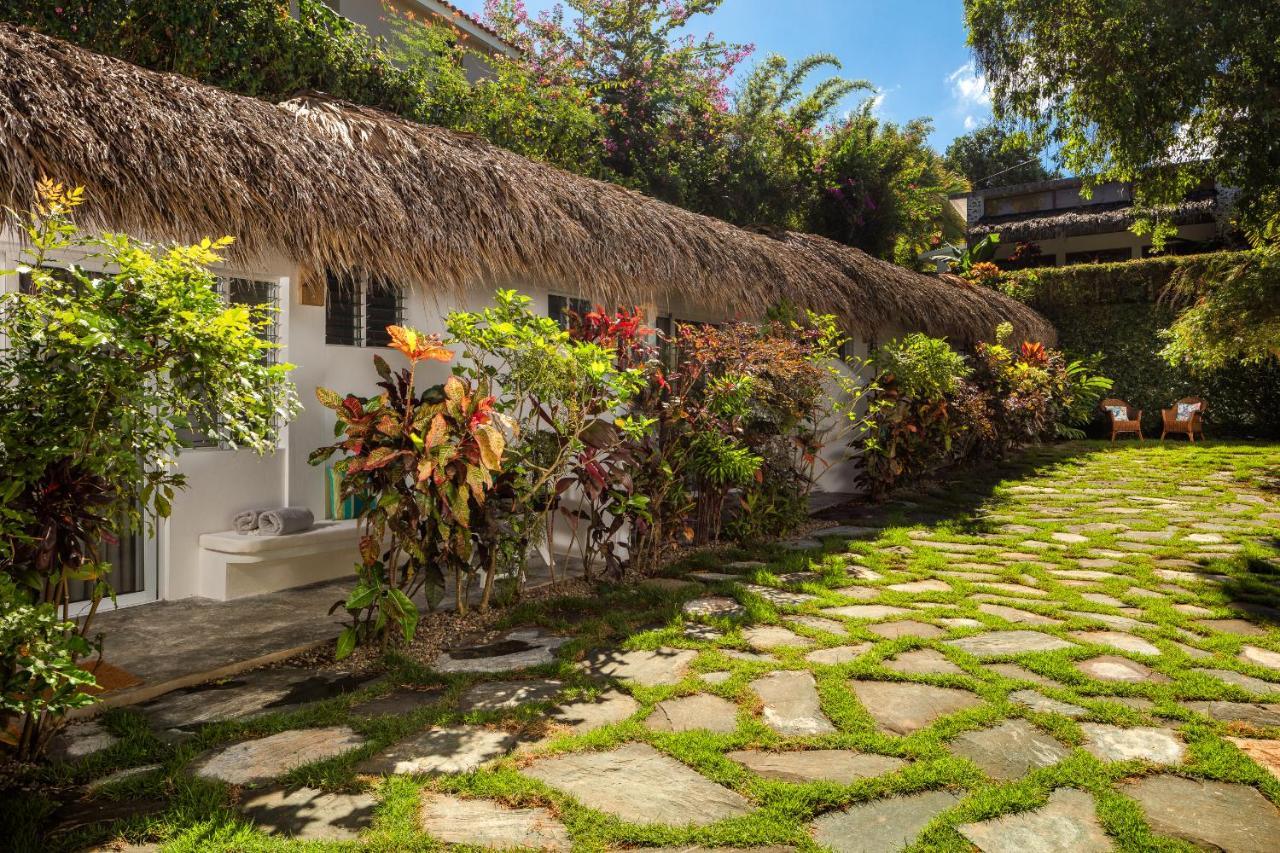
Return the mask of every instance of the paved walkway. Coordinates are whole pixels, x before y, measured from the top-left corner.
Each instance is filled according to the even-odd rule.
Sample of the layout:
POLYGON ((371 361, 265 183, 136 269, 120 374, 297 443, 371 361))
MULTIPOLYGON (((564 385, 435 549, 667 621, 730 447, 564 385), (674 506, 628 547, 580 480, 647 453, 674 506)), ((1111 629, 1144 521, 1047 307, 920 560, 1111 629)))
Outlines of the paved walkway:
POLYGON ((1280 463, 1280 448, 1211 444, 1207 447, 1103 450, 1091 444, 1033 451, 990 483, 973 476, 819 534, 737 560, 702 558, 662 582, 535 612, 534 621, 480 646, 451 650, 429 671, 378 682, 290 670, 265 671, 215 689, 189 690, 73 731, 59 746, 95 784, 87 802, 139 805, 119 835, 139 841, 159 837, 206 849, 238 849, 291 835, 397 849, 438 841, 498 848, 831 849, 839 851, 1073 851, 1202 848, 1274 852, 1280 835, 1280 567, 1280 497, 1236 476, 1280 463), (154 803, 149 795, 190 777, 244 788, 218 805, 178 784, 178 803, 154 803))

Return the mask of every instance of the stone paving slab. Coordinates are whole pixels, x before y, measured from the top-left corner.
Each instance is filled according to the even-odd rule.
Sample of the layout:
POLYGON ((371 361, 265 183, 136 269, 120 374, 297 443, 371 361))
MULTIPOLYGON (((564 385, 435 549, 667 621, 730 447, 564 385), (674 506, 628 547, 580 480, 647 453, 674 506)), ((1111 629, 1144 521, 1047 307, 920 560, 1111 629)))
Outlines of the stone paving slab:
POLYGON ((1138 662, 1114 655, 1104 655, 1076 662, 1075 667, 1087 676, 1104 681, 1137 683, 1142 682, 1161 683, 1169 681, 1168 677, 1138 662))
POLYGON ((269 790, 246 799, 240 806, 241 812, 261 830, 271 835, 288 836, 299 840, 318 841, 354 841, 361 831, 372 825, 378 798, 368 793, 335 793, 304 787, 292 790, 282 789, 269 790))
POLYGON ((885 682, 856 680, 849 683, 850 688, 881 730, 888 733, 906 735, 929 725, 941 717, 982 704, 981 698, 969 691, 909 682, 885 682))
POLYGON ((1001 618, 1009 622, 1017 624, 1050 625, 1060 624, 1061 620, 1006 605, 990 603, 979 604, 977 608, 980 612, 1001 618))
POLYGON ((1066 758, 1069 752, 1062 744, 1023 719, 1009 720, 991 728, 962 733, 951 742, 950 749, 955 754, 973 761, 988 776, 1001 781, 1017 779, 1037 768, 1053 765, 1066 758))
POLYGON ((1007 630, 1005 631, 994 631, 962 638, 944 641, 949 645, 980 658, 986 658, 1035 652, 1051 651, 1075 647, 1073 643, 1049 634, 1025 630, 1007 630))
POLYGON ((1034 690, 1025 689, 1013 692, 1009 696, 1010 700, 1026 706, 1034 711, 1042 713, 1054 713, 1069 717, 1076 718, 1085 716, 1089 713, 1085 708, 1049 697, 1034 690))
POLYGON ((867 630, 887 639, 893 639, 910 636, 928 639, 944 636, 947 631, 934 625, 913 620, 902 620, 898 621, 879 623, 868 626, 867 630))
POLYGON ((490 800, 461 798, 448 794, 427 794, 419 812, 419 827, 433 837, 448 843, 498 849, 525 848, 549 851, 569 851, 572 844, 567 828, 545 808, 512 808, 490 800))
POLYGON ((890 605, 868 605, 862 604, 825 608, 821 611, 826 614, 844 618, 867 619, 881 619, 912 612, 907 608, 890 605))
POLYGON ((871 643, 863 643, 852 645, 844 645, 816 650, 806 655, 805 659, 812 663, 827 665, 836 665, 849 662, 859 657, 871 648, 871 643))
POLYGON ((847 630, 844 623, 833 620, 811 615, 788 616, 785 620, 789 624, 806 627, 811 629, 828 633, 843 637, 847 635, 847 630))
POLYGON ((1233 737, 1229 736, 1225 738, 1232 743, 1273 776, 1280 780, 1280 740, 1233 737))
POLYGON ((236 785, 251 785, 267 782, 303 765, 335 757, 364 745, 364 738, 345 725, 325 728, 289 730, 265 737, 238 743, 215 750, 196 760, 189 768, 195 775, 236 785))
POLYGON ((1090 643, 1107 646, 1122 651, 1151 656, 1157 656, 1161 654, 1160 649, 1148 641, 1127 633, 1111 631, 1072 631, 1068 635, 1083 643, 1090 643))
POLYGON ((527 628, 511 631, 493 642, 453 649, 442 653, 432 665, 435 670, 446 673, 467 672, 496 673, 520 669, 554 662, 556 650, 569 639, 553 635, 536 628, 527 628))
POLYGON ((1199 847, 1236 853, 1274 853, 1280 833, 1280 811, 1254 788, 1237 784, 1187 779, 1172 775, 1163 774, 1142 778, 1120 786, 1120 792, 1137 801, 1147 821, 1157 833, 1187 840, 1199 847))
POLYGON ((439 700, 443 693, 443 688, 419 689, 402 688, 385 695, 355 704, 351 709, 353 714, 364 717, 389 716, 400 716, 412 713, 439 700))
POLYGON ((556 680, 528 680, 524 681, 506 681, 482 682, 471 687, 460 698, 458 707, 461 712, 506 710, 532 703, 544 703, 552 701, 563 689, 563 682, 556 680))
POLYGON ((737 727, 737 706, 721 697, 707 694, 696 694, 691 696, 666 700, 658 703, 653 712, 645 721, 645 727, 653 731, 680 732, 699 730, 726 733, 735 731, 737 727))
POLYGON ((1276 692, 1280 692, 1280 683, 1270 682, 1232 670, 1216 669, 1202 669, 1201 672, 1214 677, 1224 682, 1259 695, 1265 695, 1276 692))
POLYGON ((657 650, 620 651, 610 650, 599 651, 587 656, 581 666, 594 676, 633 681, 644 686, 675 684, 683 678, 689 665, 697 656, 698 651, 689 649, 661 648, 657 650))
POLYGON ((874 777, 893 772, 905 767, 907 762, 899 758, 850 750, 827 749, 785 752, 771 752, 756 750, 741 750, 728 753, 725 756, 764 778, 797 783, 824 781, 846 784, 858 779, 874 777))
POLYGON ((786 736, 816 735, 834 733, 836 729, 822 712, 814 678, 808 671, 776 671, 752 681, 750 685, 762 702, 763 722, 779 734, 786 736))
POLYGON ((371 680, 369 676, 357 676, 344 672, 324 672, 309 668, 284 667, 260 670, 212 683, 176 691, 139 707, 153 727, 164 729, 192 729, 209 722, 246 719, 270 713, 294 710, 308 703, 323 700, 355 690, 371 680))
POLYGON ((1190 701, 1181 703, 1186 707, 1220 722, 1231 723, 1240 723, 1259 728, 1280 727, 1280 703, 1255 704, 1226 701, 1190 701))
POLYGON ((1062 788, 1053 792, 1045 806, 1031 811, 1002 816, 989 821, 959 825, 956 829, 984 853, 1102 853, 1115 847, 1099 823, 1093 798, 1086 792, 1071 788, 1062 788))
POLYGON ((470 726, 454 726, 429 729, 391 746, 358 764, 355 769, 357 773, 373 775, 397 775, 410 774, 433 775, 469 772, 510 752, 517 744, 517 737, 507 732, 470 726))
POLYGON ((628 718, 638 711, 640 706, 631 696, 614 689, 602 691, 595 699, 587 699, 566 703, 553 710, 549 718, 557 724, 568 726, 576 733, 582 733, 619 722, 628 718))
POLYGON ((70 723, 54 736, 47 749, 47 755, 51 760, 67 762, 79 760, 106 749, 119 742, 119 738, 109 732, 98 719, 88 721, 70 723))
POLYGON ((908 674, 965 674, 963 670, 947 659, 942 653, 932 649, 919 649, 899 654, 883 662, 884 667, 892 670, 908 674))
POLYGON ((961 798, 948 791, 930 791, 913 795, 876 800, 856 805, 844 811, 831 812, 820 817, 813 824, 815 841, 840 853, 895 853, 911 845, 927 825, 939 814, 957 805, 961 798))
POLYGON ((630 743, 609 751, 565 754, 536 761, 522 771, 526 775, 569 794, 587 806, 633 823, 702 826, 749 813, 752 805, 738 793, 712 782, 681 763, 645 744, 630 743))
POLYGON ((791 647, 802 648, 812 646, 813 641, 780 626, 768 625, 748 627, 742 631, 743 636, 748 644, 757 649, 767 651, 783 647, 791 647))
POLYGON ((1181 764, 1185 756, 1185 747, 1173 730, 1164 728, 1140 727, 1127 728, 1105 724, 1080 723, 1085 739, 1084 748, 1103 761, 1120 761, 1140 759, 1159 764, 1174 765, 1181 764))
POLYGON ((1274 670, 1280 671, 1280 652, 1249 645, 1244 645, 1238 656, 1240 660, 1274 670))
POLYGON ((686 601, 682 606, 682 611, 690 617, 735 618, 746 614, 746 610, 734 599, 721 596, 699 597, 686 601))

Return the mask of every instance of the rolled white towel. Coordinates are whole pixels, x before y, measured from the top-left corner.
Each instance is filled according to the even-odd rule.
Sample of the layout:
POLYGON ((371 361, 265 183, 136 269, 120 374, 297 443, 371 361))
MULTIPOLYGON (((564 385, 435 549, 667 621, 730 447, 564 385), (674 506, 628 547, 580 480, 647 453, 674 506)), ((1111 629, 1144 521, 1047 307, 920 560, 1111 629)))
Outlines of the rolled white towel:
POLYGON ((261 535, 274 536, 291 534, 300 532, 310 529, 314 523, 313 513, 305 507, 283 507, 262 512, 259 517, 257 533, 261 535))
POLYGON ((235 514, 233 518, 233 525, 236 532, 242 534, 247 534, 256 532, 260 522, 260 517, 268 508, 257 508, 242 511, 235 514))

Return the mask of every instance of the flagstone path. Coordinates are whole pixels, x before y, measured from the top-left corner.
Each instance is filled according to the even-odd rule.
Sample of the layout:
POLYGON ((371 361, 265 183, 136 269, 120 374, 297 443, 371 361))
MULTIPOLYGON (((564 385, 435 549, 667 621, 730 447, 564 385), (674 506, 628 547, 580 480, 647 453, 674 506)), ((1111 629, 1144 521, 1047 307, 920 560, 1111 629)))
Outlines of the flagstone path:
POLYGON ((157 794, 192 776, 226 788, 224 804, 212 807, 209 791, 173 804, 176 813, 202 815, 202 828, 138 817, 123 836, 145 842, 140 826, 191 849, 202 832, 266 844, 292 836, 398 849, 442 842, 494 848, 779 851, 817 845, 839 851, 1088 851, 1201 847, 1231 851, 1275 851, 1280 827, 1280 496, 1238 476, 1280 463, 1280 447, 1210 445, 1108 449, 1080 443, 1030 451, 987 483, 970 476, 866 513, 848 525, 730 559, 706 553, 670 570, 669 584, 606 589, 571 619, 555 604, 523 611, 530 623, 444 653, 429 669, 409 668, 379 682, 280 669, 170 696, 106 720, 71 727, 55 747, 94 794, 155 811, 157 794))

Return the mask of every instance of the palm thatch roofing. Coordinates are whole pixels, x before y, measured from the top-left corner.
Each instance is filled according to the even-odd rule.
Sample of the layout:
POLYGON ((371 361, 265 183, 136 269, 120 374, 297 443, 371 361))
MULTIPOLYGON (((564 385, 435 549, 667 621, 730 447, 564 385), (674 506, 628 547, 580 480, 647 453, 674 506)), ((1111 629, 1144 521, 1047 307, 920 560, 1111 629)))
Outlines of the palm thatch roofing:
POLYGON ((683 302, 731 308, 726 313, 757 316, 781 299, 838 315, 850 332, 871 334, 887 325, 944 335, 962 344, 989 337, 997 323, 1010 320, 1021 337, 1053 342, 1053 326, 1036 312, 1002 295, 903 269, 819 237, 789 233, 778 239, 695 214, 609 183, 592 180, 524 158, 470 135, 408 121, 378 111, 309 95, 278 105, 212 88, 177 75, 154 73, 6 23, 0 26, 0 201, 19 208, 29 205, 36 181, 44 175, 87 188, 82 224, 175 241, 230 234, 239 263, 281 252, 302 266, 304 284, 330 272, 364 275, 447 295, 500 285, 541 284, 569 288, 610 305, 683 302))
POLYGON ((1004 241, 1046 240, 1062 236, 1080 236, 1123 231, 1132 226, 1139 213, 1153 214, 1174 225, 1184 225, 1214 222, 1218 211, 1217 198, 1203 198, 1157 208, 1152 211, 1138 211, 1128 202, 1087 206, 1067 211, 1047 214, 1043 212, 984 218, 968 229, 968 236, 973 239, 980 239, 990 234, 999 234, 1004 241))

